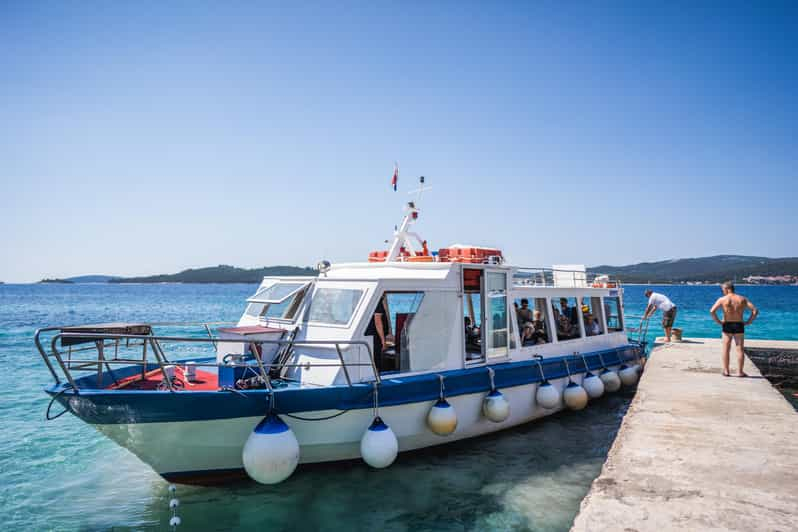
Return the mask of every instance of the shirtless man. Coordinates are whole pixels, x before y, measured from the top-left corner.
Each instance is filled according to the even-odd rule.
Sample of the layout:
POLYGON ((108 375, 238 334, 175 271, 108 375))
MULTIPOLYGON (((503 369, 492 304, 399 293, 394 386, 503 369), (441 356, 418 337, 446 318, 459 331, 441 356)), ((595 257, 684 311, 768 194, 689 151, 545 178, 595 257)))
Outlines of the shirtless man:
POLYGON ((738 377, 747 377, 743 370, 744 358, 744 326, 752 323, 758 315, 758 309, 746 298, 736 294, 733 283, 727 282, 722 284, 723 297, 719 298, 710 310, 713 320, 722 326, 722 353, 723 375, 729 377, 729 362, 731 342, 733 338, 737 348, 738 377), (743 316, 746 308, 750 309, 750 315, 748 320, 743 323, 743 316), (719 309, 723 309, 723 322, 718 318, 717 313, 719 309))

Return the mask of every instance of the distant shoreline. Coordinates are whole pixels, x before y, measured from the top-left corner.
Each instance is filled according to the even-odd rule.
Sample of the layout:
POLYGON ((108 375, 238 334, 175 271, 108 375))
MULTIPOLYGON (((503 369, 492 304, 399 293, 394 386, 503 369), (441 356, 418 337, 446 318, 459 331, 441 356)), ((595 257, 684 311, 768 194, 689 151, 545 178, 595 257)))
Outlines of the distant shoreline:
MULTIPOLYGON (((624 266, 601 265, 586 268, 587 274, 604 274, 620 280, 624 284, 631 286, 654 284, 682 286, 689 285, 706 285, 715 286, 724 281, 733 280, 738 284, 748 286, 785 286, 798 285, 798 257, 775 258, 735 255, 718 255, 709 257, 676 259, 656 262, 647 262, 624 266)), ((74 277, 43 279, 42 283, 83 283, 92 282, 124 284, 138 283, 143 284, 172 283, 203 284, 259 283, 266 276, 283 277, 314 277, 319 274, 315 269, 308 267, 281 265, 256 268, 243 268, 227 265, 187 269, 173 274, 126 277, 105 275, 86 275, 74 277)))
MULTIPOLYGON (((258 285, 263 279, 255 280, 227 281, 127 281, 103 282, 99 281, 89 282, 79 282, 62 279, 44 279, 39 281, 23 283, 12 283, 0 282, 0 285, 15 286, 48 285, 54 284, 75 285, 188 285, 238 285, 242 284, 251 285, 258 285)), ((621 287, 660 286, 693 287, 711 286, 718 287, 722 283, 684 283, 662 282, 640 283, 626 283, 621 280, 621 287)), ((775 286, 786 287, 793 287, 798 288, 797 284, 769 283, 734 283, 739 287, 775 286)))

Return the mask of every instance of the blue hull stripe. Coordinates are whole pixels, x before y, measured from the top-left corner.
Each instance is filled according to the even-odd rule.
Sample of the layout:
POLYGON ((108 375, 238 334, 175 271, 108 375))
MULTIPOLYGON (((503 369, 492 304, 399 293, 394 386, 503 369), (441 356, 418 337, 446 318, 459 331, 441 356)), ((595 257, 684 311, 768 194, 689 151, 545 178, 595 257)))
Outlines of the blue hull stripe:
MULTIPOLYGON (((261 416, 265 415, 269 402, 269 392, 265 389, 243 390, 239 393, 224 391, 200 391, 180 392, 129 390, 81 390, 78 394, 66 389, 57 399, 64 407, 70 406, 74 414, 90 424, 115 424, 192 421, 261 416)), ((439 395, 439 374, 444 376, 447 397, 490 391, 490 383, 487 367, 477 367, 413 376, 392 378, 384 375, 379 394, 381 407, 436 400, 439 395)), ((373 388, 371 383, 322 387, 300 387, 293 383, 279 387, 276 382, 275 405, 278 414, 326 410, 344 410, 370 408, 373 404, 373 388)), ((637 345, 631 344, 617 348, 586 354, 587 369, 581 358, 572 356, 547 358, 542 363, 546 379, 567 377, 565 362, 566 357, 572 373, 578 374, 601 368, 599 353, 608 365, 617 365, 634 358, 640 350, 637 345)), ((540 382, 541 378, 537 363, 531 360, 489 365, 495 372, 494 380, 498 389, 540 382)), ((115 370, 117 378, 140 371, 135 367, 115 370)), ((45 391, 52 396, 63 390, 64 384, 50 386, 45 391)), ((84 381, 78 380, 77 385, 89 385, 84 381)))

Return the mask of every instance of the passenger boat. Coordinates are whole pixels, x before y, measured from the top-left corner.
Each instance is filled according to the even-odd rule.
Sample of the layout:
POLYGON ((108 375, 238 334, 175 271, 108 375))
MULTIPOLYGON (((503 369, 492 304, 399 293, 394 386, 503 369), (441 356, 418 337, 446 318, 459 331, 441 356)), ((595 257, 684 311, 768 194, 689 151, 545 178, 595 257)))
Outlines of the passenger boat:
POLYGON ((287 478, 299 464, 364 458, 375 469, 391 465, 398 452, 419 449, 495 432, 553 414, 563 408, 583 409, 590 400, 636 382, 644 361, 644 344, 628 337, 623 314, 623 289, 618 281, 586 273, 584 266, 528 268, 506 265, 501 250, 457 244, 433 252, 412 229, 421 211, 411 201, 388 249, 371 253, 366 263, 319 264, 317 277, 266 277, 248 300, 239 321, 229 326, 203 324, 202 334, 176 332, 178 324, 118 323, 49 327, 36 332, 35 343, 55 382, 45 390, 52 397, 47 416, 55 402, 131 452, 168 481, 207 484, 242 476, 245 472, 260 482, 273 483, 287 478))

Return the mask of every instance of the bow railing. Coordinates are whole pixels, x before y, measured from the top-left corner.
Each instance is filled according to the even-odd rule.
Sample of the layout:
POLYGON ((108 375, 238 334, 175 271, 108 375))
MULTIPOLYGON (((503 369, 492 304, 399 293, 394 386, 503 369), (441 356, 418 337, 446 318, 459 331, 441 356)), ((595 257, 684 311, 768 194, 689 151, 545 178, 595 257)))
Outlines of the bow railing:
POLYGON ((254 339, 220 338, 212 336, 178 336, 147 334, 115 334, 92 332, 57 332, 50 339, 48 352, 42 343, 42 333, 61 331, 64 327, 49 327, 38 330, 35 335, 35 343, 56 384, 66 383, 79 394, 80 389, 104 389, 103 383, 106 377, 118 383, 112 367, 127 366, 139 367, 142 379, 154 370, 162 375, 164 389, 173 392, 177 390, 169 367, 188 361, 195 369, 224 367, 247 368, 253 372, 264 386, 271 390, 271 382, 275 371, 281 371, 285 368, 341 367, 348 386, 353 384, 350 368, 368 367, 377 383, 381 382, 371 347, 365 340, 336 340, 254 339), (222 364, 216 361, 216 351, 206 351, 206 355, 214 354, 214 361, 203 361, 191 347, 209 348, 221 341, 227 344, 243 344, 242 349, 246 354, 226 357, 222 364), (315 362, 291 363, 291 353, 302 348, 334 350, 337 362, 315 362), (167 344, 190 347, 183 352, 192 354, 196 360, 170 360, 163 348, 167 344), (357 362, 347 360, 343 353, 353 347, 365 349, 368 356, 364 363, 358 353, 357 362), (87 371, 97 375, 93 385, 75 377, 73 373, 87 371), (262 355, 265 346, 272 346, 278 354, 267 362, 262 355), (132 350, 136 355, 130 356, 132 350))

